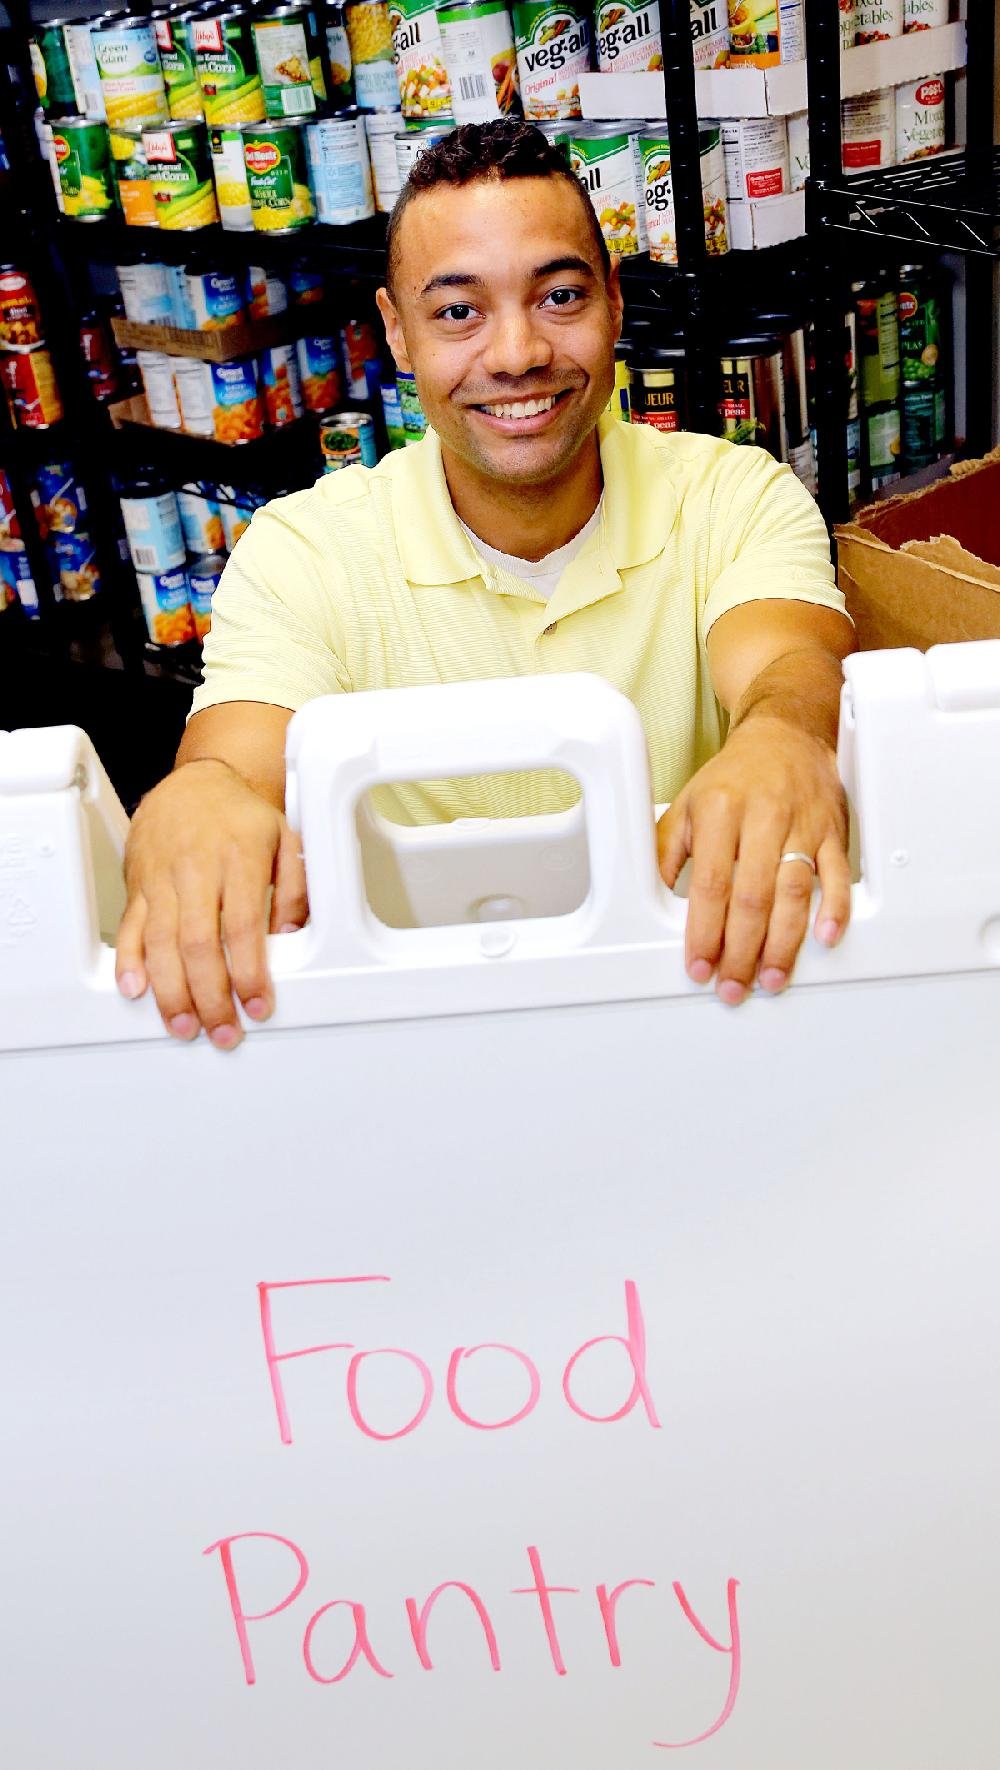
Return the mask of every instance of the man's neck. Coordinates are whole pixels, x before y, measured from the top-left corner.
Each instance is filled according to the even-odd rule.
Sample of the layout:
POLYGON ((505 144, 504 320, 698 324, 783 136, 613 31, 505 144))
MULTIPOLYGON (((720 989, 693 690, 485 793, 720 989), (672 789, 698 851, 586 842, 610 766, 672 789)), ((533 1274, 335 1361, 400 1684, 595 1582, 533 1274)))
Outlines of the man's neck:
POLYGON ((589 520, 601 499, 602 481, 598 434, 595 429, 569 467, 555 482, 529 486, 507 484, 482 474, 442 445, 442 458, 452 504, 459 518, 486 544, 506 554, 534 562, 567 544, 589 520))

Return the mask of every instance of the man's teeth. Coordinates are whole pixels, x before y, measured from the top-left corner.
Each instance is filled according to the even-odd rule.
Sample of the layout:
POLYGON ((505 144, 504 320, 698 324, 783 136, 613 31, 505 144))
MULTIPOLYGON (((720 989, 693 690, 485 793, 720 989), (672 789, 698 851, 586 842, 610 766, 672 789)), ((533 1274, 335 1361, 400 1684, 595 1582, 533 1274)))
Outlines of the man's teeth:
POLYGON ((555 396, 550 396, 543 399, 509 403, 485 405, 482 409, 499 418, 508 419, 521 419, 533 416, 550 410, 555 402, 555 396))

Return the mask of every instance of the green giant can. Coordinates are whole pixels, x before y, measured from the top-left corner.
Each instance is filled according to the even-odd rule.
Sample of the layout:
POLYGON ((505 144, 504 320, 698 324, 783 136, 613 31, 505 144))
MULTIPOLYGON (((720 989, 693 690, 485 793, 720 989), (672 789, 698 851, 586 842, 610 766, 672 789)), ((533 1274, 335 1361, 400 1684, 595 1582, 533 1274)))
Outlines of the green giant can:
POLYGON ((38 26, 29 43, 32 71, 39 100, 46 115, 59 115, 77 110, 77 102, 65 32, 66 21, 57 20, 38 26))

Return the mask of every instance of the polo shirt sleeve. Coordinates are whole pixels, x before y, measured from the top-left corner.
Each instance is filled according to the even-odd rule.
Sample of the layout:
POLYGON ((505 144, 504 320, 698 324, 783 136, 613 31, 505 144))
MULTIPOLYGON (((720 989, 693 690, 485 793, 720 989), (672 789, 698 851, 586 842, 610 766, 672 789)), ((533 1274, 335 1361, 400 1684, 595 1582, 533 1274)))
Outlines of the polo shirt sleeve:
POLYGON ((235 701, 256 701, 296 710, 311 699, 352 688, 344 658, 344 641, 331 584, 331 564, 310 537, 300 509, 309 492, 276 500, 256 512, 227 564, 213 598, 211 627, 204 644, 203 683, 194 693, 191 716, 212 706, 235 701))
POLYGON ((713 491, 706 596, 698 621, 702 645, 718 617, 739 605, 763 599, 801 600, 846 614, 845 597, 836 584, 827 531, 817 505, 787 465, 778 464, 770 454, 758 448, 730 445, 722 458, 713 491))

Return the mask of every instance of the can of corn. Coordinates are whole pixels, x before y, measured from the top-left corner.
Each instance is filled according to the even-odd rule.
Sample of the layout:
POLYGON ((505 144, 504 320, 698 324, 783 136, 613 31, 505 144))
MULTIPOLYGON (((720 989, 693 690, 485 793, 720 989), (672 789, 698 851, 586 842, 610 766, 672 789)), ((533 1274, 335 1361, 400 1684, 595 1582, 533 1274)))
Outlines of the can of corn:
POLYGON ((65 215, 81 221, 92 222, 104 219, 116 207, 108 129, 101 124, 79 116, 53 120, 53 148, 58 167, 65 215))
POLYGON ((375 466, 378 461, 373 419, 368 413, 356 411, 323 413, 319 420, 319 438, 325 474, 352 465, 375 466))
POLYGON ((204 102, 206 120, 210 124, 258 122, 265 118, 265 105, 249 14, 239 7, 193 18, 191 28, 197 75, 204 102))
POLYGON ((244 125, 242 132, 253 224, 259 230, 277 234, 295 233, 316 220, 316 207, 310 183, 304 122, 288 119, 283 122, 264 122, 244 125))
POLYGON ((223 230, 249 232, 254 230, 241 131, 239 125, 214 125, 209 127, 209 139, 217 201, 223 230))
POLYGON ((155 21, 155 32, 167 94, 170 116, 175 120, 204 117, 204 103, 197 75, 192 37, 193 10, 158 17, 155 21))
POLYGON ((64 35, 78 111, 92 120, 106 122, 106 111, 92 37, 90 19, 82 22, 68 23, 63 27, 64 35))
POLYGON ((368 144, 362 114, 354 107, 306 125, 307 156, 319 222, 332 225, 343 225, 367 218, 375 214, 368 144))
POLYGON ((588 193, 609 251, 619 257, 633 255, 647 250, 646 214, 639 143, 641 122, 623 122, 588 123, 573 134, 570 144, 570 167, 588 193))
POLYGON ((158 227, 158 221, 149 175, 149 169, 142 142, 142 125, 118 125, 109 130, 113 174, 119 205, 127 225, 158 227))
MULTIPOLYGON (((591 14, 581 0, 553 5, 550 0, 514 0, 513 11, 518 74, 525 115, 529 120, 581 117, 579 76, 590 69, 591 14)), ((620 16, 623 9, 620 5, 615 9, 620 16)))
POLYGON ((149 19, 127 14, 96 20, 92 27, 92 41, 101 81, 101 88, 108 123, 161 123, 169 120, 169 107, 153 24, 149 19))
POLYGON ((319 34, 314 13, 309 7, 293 3, 266 7, 252 16, 255 47, 263 88, 267 118, 311 116, 327 95, 321 60, 319 34))
POLYGON ((161 228, 177 231, 195 230, 218 223, 219 219, 212 174, 212 163, 205 122, 193 119, 168 123, 159 128, 143 130, 142 136, 158 223, 161 228))
POLYGON ((33 76, 39 101, 46 114, 57 114, 77 108, 77 98, 73 80, 67 40, 65 35, 66 21, 56 20, 38 26, 34 34, 29 40, 29 52, 33 76))
POLYGON ((445 62, 440 27, 434 0, 395 0, 390 16, 394 59, 403 115, 406 119, 427 120, 453 120, 450 84, 445 62))
POLYGON ((387 0, 347 0, 344 10, 345 20, 353 68, 356 102, 360 110, 394 109, 399 105, 399 88, 393 58, 393 41, 387 0))

